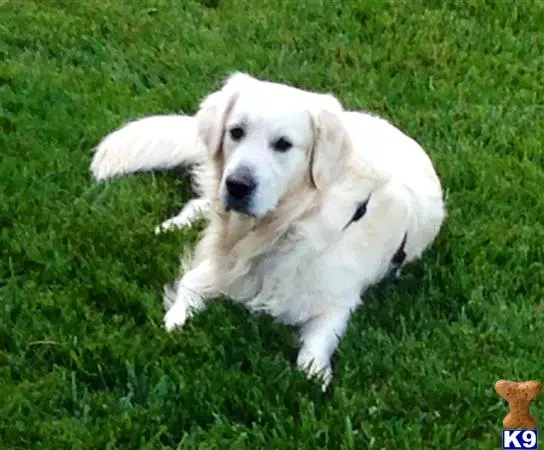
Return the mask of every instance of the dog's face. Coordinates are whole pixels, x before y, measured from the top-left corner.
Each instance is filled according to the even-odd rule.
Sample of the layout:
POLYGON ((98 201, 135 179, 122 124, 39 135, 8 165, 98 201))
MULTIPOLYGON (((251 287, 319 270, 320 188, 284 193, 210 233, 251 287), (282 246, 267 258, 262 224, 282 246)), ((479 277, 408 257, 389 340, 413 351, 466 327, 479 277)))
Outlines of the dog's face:
POLYGON ((227 119, 223 141, 223 151, 225 163, 220 194, 226 208, 259 217, 274 209, 286 188, 296 177, 301 175, 301 170, 305 165, 306 154, 311 146, 313 133, 311 119, 308 113, 298 105, 291 101, 283 102, 265 90, 259 95, 241 92, 227 119))
POLYGON ((332 174, 338 161, 327 161, 329 157, 338 160, 347 144, 346 134, 337 116, 342 110, 337 100, 328 95, 311 93, 283 85, 257 80, 247 75, 238 74, 231 77, 221 90, 210 95, 203 103, 197 117, 201 137, 208 149, 211 157, 221 164, 221 180, 219 186, 219 196, 226 210, 231 210, 258 218, 275 209, 290 184, 301 177, 306 177, 316 186, 318 178, 326 178, 325 172, 332 174))

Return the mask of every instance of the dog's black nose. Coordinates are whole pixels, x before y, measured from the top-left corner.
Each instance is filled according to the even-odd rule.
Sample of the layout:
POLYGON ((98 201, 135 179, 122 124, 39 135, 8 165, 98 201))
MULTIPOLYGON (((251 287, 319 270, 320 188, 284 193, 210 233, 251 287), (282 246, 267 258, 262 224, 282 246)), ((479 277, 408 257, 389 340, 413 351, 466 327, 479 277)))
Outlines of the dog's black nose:
POLYGON ((256 184, 252 176, 245 171, 243 172, 235 173, 228 176, 225 181, 227 190, 229 194, 233 199, 240 200, 247 198, 251 193, 255 190, 256 184))

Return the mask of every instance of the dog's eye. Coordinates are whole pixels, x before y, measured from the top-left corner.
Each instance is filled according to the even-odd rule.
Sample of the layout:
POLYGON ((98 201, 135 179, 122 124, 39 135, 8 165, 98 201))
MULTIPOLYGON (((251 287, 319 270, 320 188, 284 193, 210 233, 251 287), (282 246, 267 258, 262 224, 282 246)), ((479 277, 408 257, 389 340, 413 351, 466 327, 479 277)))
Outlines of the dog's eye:
POLYGON ((234 127, 229 130, 230 135, 233 140, 238 141, 244 137, 245 133, 243 128, 239 127, 234 127))
POLYGON ((284 152, 288 150, 292 147, 292 143, 286 139, 282 137, 275 141, 273 145, 274 150, 281 152, 284 152))

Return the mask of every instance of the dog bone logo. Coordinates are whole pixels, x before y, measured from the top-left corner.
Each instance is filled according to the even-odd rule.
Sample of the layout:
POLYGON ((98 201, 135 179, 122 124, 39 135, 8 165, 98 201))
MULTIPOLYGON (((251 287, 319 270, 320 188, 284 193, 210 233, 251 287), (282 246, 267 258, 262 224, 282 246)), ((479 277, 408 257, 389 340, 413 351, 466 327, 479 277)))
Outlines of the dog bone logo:
POLYGON ((505 429, 536 429, 538 424, 537 420, 530 414, 530 405, 532 401, 538 397, 541 391, 541 383, 533 380, 524 382, 516 382, 505 380, 498 380, 495 385, 495 389, 498 395, 499 395, 508 402, 509 413, 503 420, 503 425, 505 429))

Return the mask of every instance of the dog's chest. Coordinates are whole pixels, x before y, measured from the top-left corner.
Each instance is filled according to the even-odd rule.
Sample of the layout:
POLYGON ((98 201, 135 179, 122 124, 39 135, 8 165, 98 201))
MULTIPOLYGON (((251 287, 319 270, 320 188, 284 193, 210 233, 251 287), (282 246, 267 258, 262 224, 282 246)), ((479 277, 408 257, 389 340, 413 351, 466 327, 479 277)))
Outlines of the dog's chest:
POLYGON ((315 282, 318 278, 319 269, 313 262, 317 255, 316 251, 310 247, 309 242, 303 241, 283 242, 271 251, 258 258, 253 264, 248 274, 241 281, 246 288, 252 286, 252 291, 250 295, 240 299, 251 312, 265 312, 283 321, 290 323, 296 323, 311 315, 315 308, 312 300, 311 291, 316 288, 315 282))
POLYGON ((250 311, 267 313, 284 323, 295 324, 303 322, 323 312, 345 297, 343 293, 347 286, 353 286, 352 280, 345 280, 353 275, 343 269, 349 264, 342 260, 342 255, 338 254, 339 233, 324 233, 320 236, 315 233, 310 237, 299 230, 293 229, 271 250, 254 261, 249 272, 231 285, 229 295, 234 299, 244 304, 250 311))
POLYGON ((326 309, 337 306, 353 307, 359 298, 361 257, 364 253, 364 246, 357 231, 360 227, 360 220, 364 215, 369 192, 363 189, 340 195, 332 195, 324 201, 319 213, 291 224, 287 232, 267 251, 252 261, 248 271, 243 276, 230 278, 227 282, 228 286, 227 295, 234 300, 244 304, 250 311, 268 313, 280 321, 291 324, 301 323, 312 317, 323 313, 326 309))

